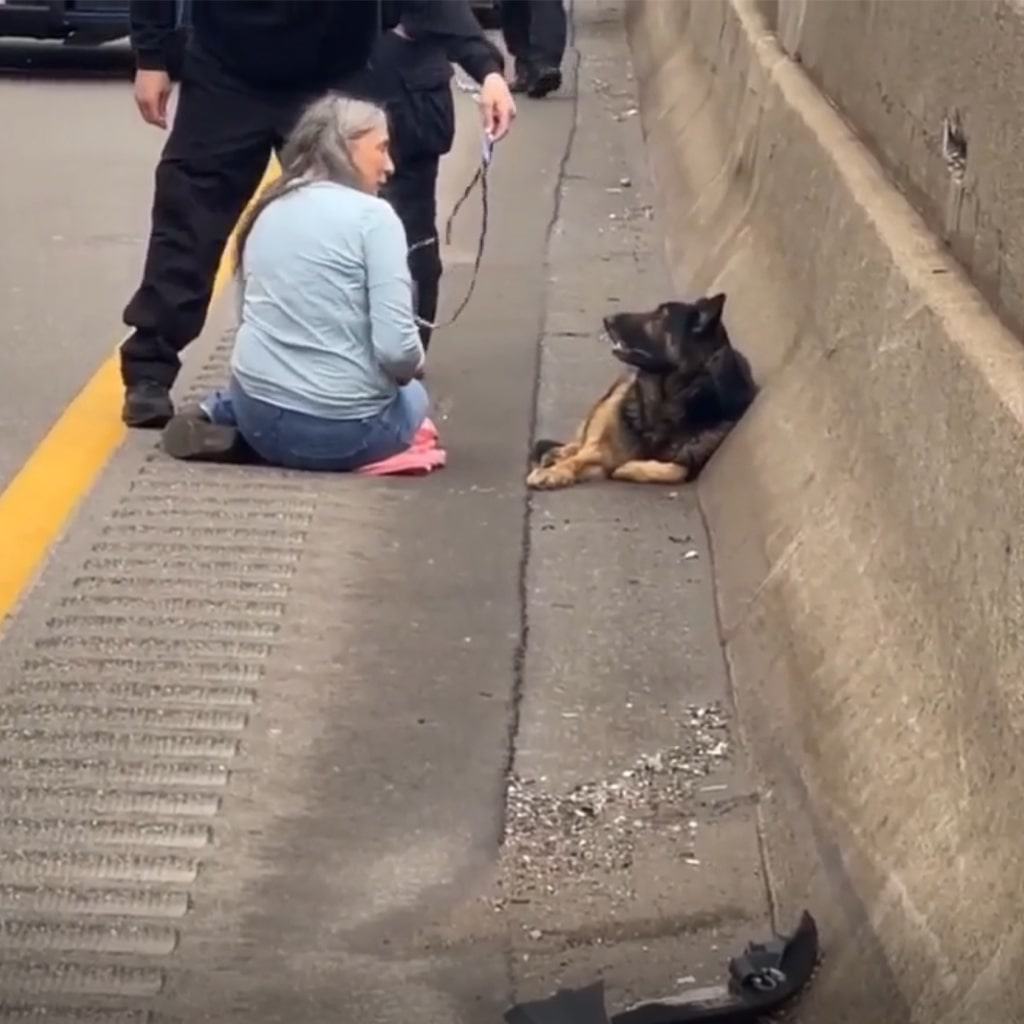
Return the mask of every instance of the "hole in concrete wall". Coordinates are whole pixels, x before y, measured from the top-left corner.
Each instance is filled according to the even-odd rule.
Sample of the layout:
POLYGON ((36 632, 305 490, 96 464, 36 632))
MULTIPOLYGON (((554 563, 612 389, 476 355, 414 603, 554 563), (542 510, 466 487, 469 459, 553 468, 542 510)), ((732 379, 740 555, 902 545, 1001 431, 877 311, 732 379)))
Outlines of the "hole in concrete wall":
POLYGON ((968 147, 966 135, 959 112, 953 109, 943 120, 943 155, 950 173, 956 182, 961 182, 965 176, 967 164, 968 147))

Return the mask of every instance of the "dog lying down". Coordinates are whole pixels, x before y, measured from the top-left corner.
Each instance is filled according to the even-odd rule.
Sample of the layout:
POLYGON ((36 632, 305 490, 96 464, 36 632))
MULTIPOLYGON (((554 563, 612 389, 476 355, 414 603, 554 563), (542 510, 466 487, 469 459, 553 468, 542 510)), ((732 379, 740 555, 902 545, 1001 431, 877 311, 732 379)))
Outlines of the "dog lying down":
POLYGON ((527 486, 536 489, 564 488, 589 480, 609 478, 627 482, 677 484, 695 478, 752 402, 757 392, 748 361, 733 347, 721 318, 726 296, 719 294, 692 303, 668 302, 647 313, 620 313, 603 319, 614 355, 631 369, 629 375, 617 380, 593 407, 572 441, 566 443, 544 440, 535 443, 527 486))

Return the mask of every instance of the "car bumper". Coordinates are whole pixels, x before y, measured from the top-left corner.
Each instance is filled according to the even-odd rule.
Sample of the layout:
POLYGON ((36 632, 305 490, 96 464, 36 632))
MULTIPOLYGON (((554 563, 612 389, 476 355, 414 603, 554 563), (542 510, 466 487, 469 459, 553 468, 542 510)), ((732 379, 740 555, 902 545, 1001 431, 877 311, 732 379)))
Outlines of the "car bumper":
POLYGON ((0 36, 16 36, 42 39, 67 37, 75 34, 94 35, 112 39, 129 33, 129 5, 127 0, 18 0, 0 0, 0 36))

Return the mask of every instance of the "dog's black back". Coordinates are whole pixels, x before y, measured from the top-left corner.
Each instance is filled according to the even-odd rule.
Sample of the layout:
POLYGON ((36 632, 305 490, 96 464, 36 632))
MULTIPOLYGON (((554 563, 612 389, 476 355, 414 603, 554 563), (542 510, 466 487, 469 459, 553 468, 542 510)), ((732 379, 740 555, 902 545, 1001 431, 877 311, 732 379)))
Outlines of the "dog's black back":
MULTIPOLYGON (((708 339, 697 341, 697 350, 685 342, 688 357, 682 365, 651 372, 638 367, 633 384, 622 403, 620 414, 623 424, 635 446, 637 458, 676 463, 687 467, 691 478, 697 474, 754 400, 757 389, 748 360, 733 347, 724 324, 717 320, 708 339)), ((662 331, 672 332, 672 316, 663 320, 662 331)), ((671 353, 673 344, 666 344, 664 348, 671 353)))

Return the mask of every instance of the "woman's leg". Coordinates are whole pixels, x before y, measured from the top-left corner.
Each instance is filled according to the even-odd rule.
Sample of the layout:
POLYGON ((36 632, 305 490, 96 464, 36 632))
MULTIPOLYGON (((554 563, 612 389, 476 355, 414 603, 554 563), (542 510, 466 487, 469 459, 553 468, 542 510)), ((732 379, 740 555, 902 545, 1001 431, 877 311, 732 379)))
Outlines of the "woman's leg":
POLYGON ((327 472, 349 471, 405 448, 396 438, 394 430, 388 431, 379 416, 364 420, 335 420, 284 409, 246 395, 238 385, 233 382, 231 398, 241 436, 263 461, 283 468, 327 472), (385 455, 377 456, 378 450, 385 450, 385 455))
POLYGON ((227 393, 217 393, 202 404, 205 418, 177 416, 165 433, 165 448, 177 457, 215 461, 239 461, 227 452, 229 436, 236 436, 240 445, 251 450, 261 461, 286 468, 319 471, 349 471, 390 457, 408 449, 428 413, 429 399, 426 389, 418 380, 401 387, 395 399, 378 415, 364 420, 332 420, 283 409, 247 395, 233 379, 227 393))
POLYGON ((351 457, 344 468, 351 470, 398 455, 409 448, 426 417, 429 407, 429 396, 421 381, 414 380, 400 388, 395 400, 375 418, 364 422, 366 431, 364 448, 351 457))
MULTIPOLYGON (((429 396, 423 384, 415 380, 400 388, 397 397, 378 416, 362 421, 330 424, 329 431, 336 440, 327 439, 336 446, 337 461, 334 467, 320 467, 351 471, 375 462, 379 462, 408 450, 425 419, 429 408, 429 396)), ((324 438, 320 437, 317 444, 318 450, 323 451, 324 438)))
POLYGON ((237 424, 230 390, 218 390, 213 392, 198 404, 198 409, 209 422, 218 425, 235 427, 237 424))

